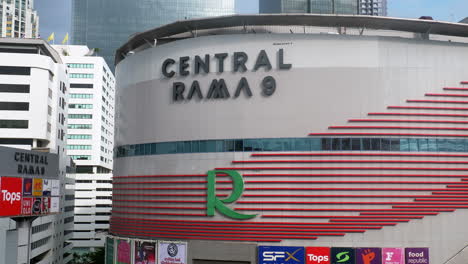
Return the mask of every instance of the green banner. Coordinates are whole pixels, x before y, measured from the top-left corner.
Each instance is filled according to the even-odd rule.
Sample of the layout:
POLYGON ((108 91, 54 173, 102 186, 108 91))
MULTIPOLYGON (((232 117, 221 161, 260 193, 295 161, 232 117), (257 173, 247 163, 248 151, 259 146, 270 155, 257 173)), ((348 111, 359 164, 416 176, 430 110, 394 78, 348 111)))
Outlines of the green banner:
POLYGON ((113 264, 114 262, 114 239, 112 238, 107 237, 106 239, 105 254, 105 263, 108 264, 113 264))

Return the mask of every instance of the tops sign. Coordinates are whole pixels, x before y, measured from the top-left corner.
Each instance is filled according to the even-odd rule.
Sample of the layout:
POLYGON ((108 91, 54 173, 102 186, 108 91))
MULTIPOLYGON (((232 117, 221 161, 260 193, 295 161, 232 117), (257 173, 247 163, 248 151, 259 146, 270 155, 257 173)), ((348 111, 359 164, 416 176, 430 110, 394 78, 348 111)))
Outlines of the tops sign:
MULTIPOLYGON (((243 73, 249 71, 255 72, 263 68, 267 72, 273 70, 273 65, 270 58, 272 55, 268 55, 265 50, 261 50, 256 57, 254 66, 250 70, 247 66, 250 57, 244 52, 234 52, 233 54, 223 53, 219 53, 212 55, 207 54, 202 57, 198 55, 193 58, 186 56, 180 57, 177 62, 171 58, 166 59, 162 65, 162 74, 167 78, 173 78, 177 74, 182 77, 189 76, 190 74, 197 75, 204 73, 208 74, 212 68, 212 60, 217 63, 216 73, 223 73, 225 63, 230 60, 233 68, 232 72, 238 72, 243 73), (189 70, 193 68, 193 73, 189 70)), ((174 82, 172 87, 173 91, 173 101, 189 101, 194 97, 200 100, 205 99, 226 99, 231 97, 238 98, 242 92, 248 97, 253 96, 252 90, 248 81, 245 77, 242 77, 234 88, 229 89, 230 84, 227 84, 223 78, 213 80, 210 85, 207 91, 203 92, 198 81, 194 80, 190 86, 186 86, 184 82, 174 82)), ((261 83, 262 96, 269 96, 273 95, 276 89, 276 80, 271 76, 265 76, 261 83)), ((283 49, 279 49, 276 54, 277 60, 275 66, 278 70, 291 70, 292 64, 285 63, 285 55, 283 49)))

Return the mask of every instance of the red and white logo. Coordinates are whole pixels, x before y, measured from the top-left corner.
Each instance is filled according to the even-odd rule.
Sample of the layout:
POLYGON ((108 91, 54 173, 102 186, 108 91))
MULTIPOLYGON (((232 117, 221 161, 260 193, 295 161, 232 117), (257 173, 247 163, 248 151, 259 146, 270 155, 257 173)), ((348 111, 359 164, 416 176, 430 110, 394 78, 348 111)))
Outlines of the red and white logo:
POLYGON ((1 181, 0 194, 0 216, 13 216, 21 214, 22 186, 22 178, 2 177, 1 181))
POLYGON ((330 264, 331 262, 331 255, 330 257, 331 252, 330 248, 324 247, 306 247, 306 263, 309 264, 330 264))

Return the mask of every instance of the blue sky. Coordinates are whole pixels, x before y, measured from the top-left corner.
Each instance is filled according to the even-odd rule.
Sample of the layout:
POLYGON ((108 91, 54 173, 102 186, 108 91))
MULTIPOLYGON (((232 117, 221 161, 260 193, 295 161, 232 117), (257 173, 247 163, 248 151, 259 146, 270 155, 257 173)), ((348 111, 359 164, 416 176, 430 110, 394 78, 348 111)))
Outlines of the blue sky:
MULTIPOLYGON (((468 0, 388 0, 388 15, 394 17, 417 18, 423 15, 430 16, 437 20, 455 22, 459 21, 468 15, 468 0)), ((41 37, 45 38, 55 31, 56 43, 62 40, 66 33, 70 31, 71 17, 71 0, 36 0, 35 5, 40 17, 40 31, 41 37)), ((239 13, 258 13, 258 0, 236 0, 236 11, 239 13)))

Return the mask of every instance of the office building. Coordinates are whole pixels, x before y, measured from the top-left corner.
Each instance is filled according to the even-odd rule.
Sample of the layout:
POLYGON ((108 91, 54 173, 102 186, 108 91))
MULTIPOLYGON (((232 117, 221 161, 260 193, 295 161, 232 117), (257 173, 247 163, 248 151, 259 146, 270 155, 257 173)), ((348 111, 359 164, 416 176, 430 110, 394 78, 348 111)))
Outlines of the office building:
POLYGON ((387 0, 359 0, 359 14, 363 15, 382 16, 387 16, 387 0))
POLYGON ((34 0, 0 0, 0 37, 7 38, 37 38, 39 33, 39 18, 36 11, 34 9, 34 0))
POLYGON ((60 213, 52 215, 38 217, 32 224, 31 249, 30 263, 66 263, 70 261, 72 256, 69 252, 72 247, 68 242, 71 237, 73 228, 73 218, 74 198, 72 186, 73 182, 72 175, 67 178, 66 171, 71 169, 71 164, 66 154, 66 140, 68 93, 68 81, 67 70, 58 53, 44 41, 39 39, 23 39, 1 38, 0 44, 0 145, 23 149, 52 153, 56 154, 58 158, 58 173, 57 177, 60 182, 60 213))
POLYGON ((111 206, 112 171, 113 163, 115 79, 107 64, 102 57, 94 56, 87 46, 64 45, 53 47, 62 55, 62 59, 68 68, 70 83, 68 111, 67 154, 76 164, 75 199, 75 219, 73 241, 75 252, 85 252, 96 247, 104 247, 103 237, 108 232, 111 206))
POLYGON ((468 25, 435 21, 367 16, 299 14, 264 14, 231 16, 182 21, 138 34, 118 49, 116 60, 116 157, 114 161, 113 200, 110 234, 118 242, 114 252, 121 261, 133 250, 140 260, 144 254, 130 245, 149 240, 159 242, 159 263, 172 263, 166 253, 175 256, 179 247, 187 264, 215 263, 320 263, 305 247, 316 253, 321 246, 333 263, 380 263, 382 255, 407 256, 407 263, 465 263, 468 256, 467 164, 468 150, 467 102, 468 92, 468 25), (175 243, 163 247, 168 240, 187 243, 184 251, 175 243), (146 39, 157 39, 155 47, 146 43, 146 39), (339 28, 346 28, 346 34, 339 33, 339 28))
POLYGON ((259 0, 259 13, 302 13, 325 14, 358 14, 358 0, 259 0))
MULTIPOLYGON (((98 55, 103 56, 107 63, 113 70, 115 50, 133 34, 137 32, 141 32, 165 24, 186 19, 234 14, 234 0, 199 0, 195 1, 191 0, 185 0, 176 2, 157 0, 151 0, 142 2, 123 0, 72 0, 72 43, 78 45, 86 45, 92 49, 99 49, 98 55)), ((147 40, 151 43, 155 40, 147 40)))

